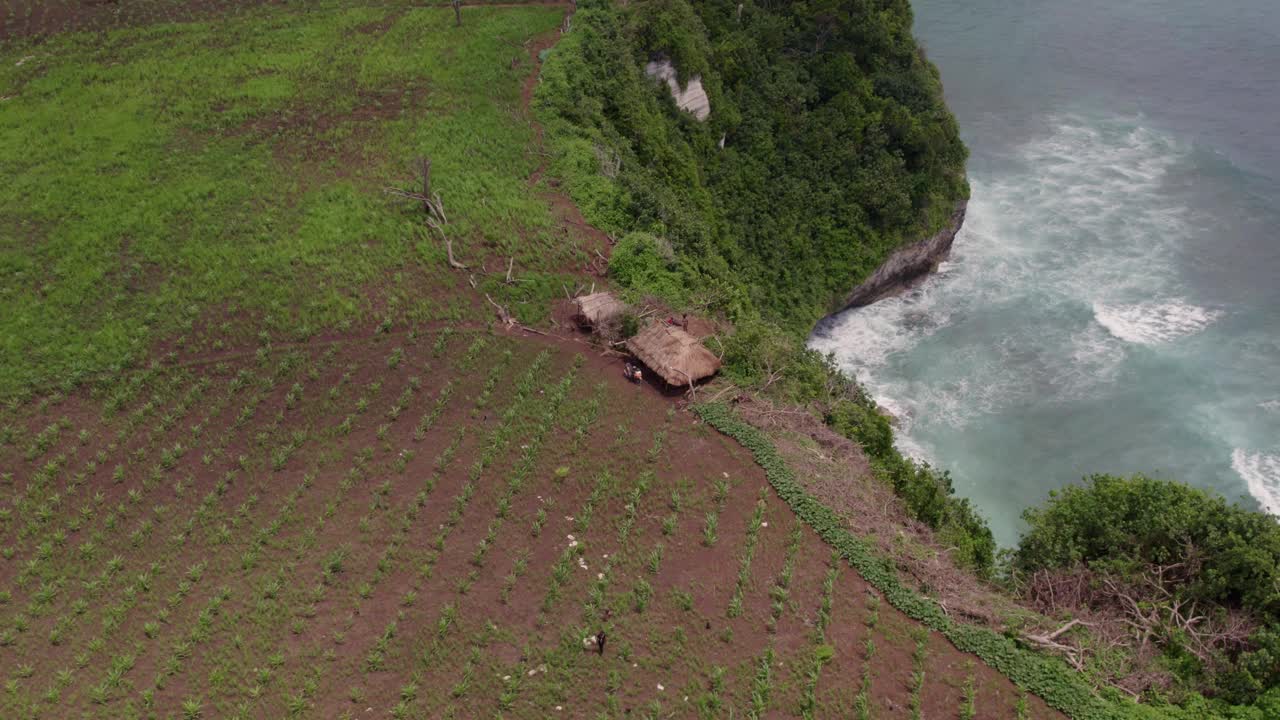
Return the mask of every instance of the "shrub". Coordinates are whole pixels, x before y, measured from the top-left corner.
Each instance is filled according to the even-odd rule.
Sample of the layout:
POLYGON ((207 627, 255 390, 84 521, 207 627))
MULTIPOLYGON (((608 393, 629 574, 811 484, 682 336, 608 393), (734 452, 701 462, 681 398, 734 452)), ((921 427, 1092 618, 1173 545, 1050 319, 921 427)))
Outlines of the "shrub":
POLYGON ((632 232, 621 238, 612 251, 609 262, 609 274, 625 286, 643 294, 655 295, 680 305, 685 298, 684 275, 669 242, 647 233, 632 232))

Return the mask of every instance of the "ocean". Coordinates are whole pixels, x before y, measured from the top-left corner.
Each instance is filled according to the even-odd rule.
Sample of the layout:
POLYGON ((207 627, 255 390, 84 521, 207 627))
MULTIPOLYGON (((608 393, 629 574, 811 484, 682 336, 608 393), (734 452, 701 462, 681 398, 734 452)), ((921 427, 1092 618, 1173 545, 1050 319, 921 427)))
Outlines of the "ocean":
POLYGON ((958 494, 973 499, 1003 546, 1014 545, 1022 528, 1021 512, 1056 489, 1096 472, 1148 474, 1213 489, 1242 504, 1280 514, 1280 2, 1241 0, 1219 5, 1185 0, 1025 2, 915 0, 916 33, 940 72, 969 149, 972 195, 964 228, 938 274, 903 296, 827 318, 811 335, 812 347, 830 353, 897 417, 900 449, 952 473, 958 494))

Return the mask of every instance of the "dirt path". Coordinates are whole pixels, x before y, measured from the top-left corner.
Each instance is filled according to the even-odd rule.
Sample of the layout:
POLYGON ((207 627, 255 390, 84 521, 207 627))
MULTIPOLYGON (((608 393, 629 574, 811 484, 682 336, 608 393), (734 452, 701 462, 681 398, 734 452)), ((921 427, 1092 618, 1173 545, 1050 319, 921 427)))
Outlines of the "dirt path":
MULTIPOLYGON (((584 247, 588 253, 595 253, 590 269, 596 274, 603 275, 613 242, 609 235, 589 223, 567 193, 559 188, 559 180, 549 178, 546 184, 552 189, 543 193, 543 197, 551 204, 553 214, 562 226, 586 240, 584 247)), ((545 176, 550 155, 545 146, 544 129, 535 117, 532 107, 533 98, 541 78, 541 55, 543 51, 553 48, 562 36, 558 29, 534 39, 529 47, 530 61, 535 68, 523 85, 521 95, 521 106, 533 129, 535 138, 533 151, 539 156, 538 166, 528 178, 529 185, 534 188, 541 183, 545 176)), ((566 4, 566 18, 572 15, 572 8, 566 4)))

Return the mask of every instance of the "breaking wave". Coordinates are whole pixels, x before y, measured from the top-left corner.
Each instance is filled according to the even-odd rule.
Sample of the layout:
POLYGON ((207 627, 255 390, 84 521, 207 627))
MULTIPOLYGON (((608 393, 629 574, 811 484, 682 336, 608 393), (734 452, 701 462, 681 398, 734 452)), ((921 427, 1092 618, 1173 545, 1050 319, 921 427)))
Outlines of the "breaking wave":
POLYGON ((899 420, 900 450, 927 458, 935 430, 958 431, 982 416, 998 415, 1027 403, 1065 403, 1105 395, 1116 380, 1131 344, 1157 344, 1204 330, 1218 314, 1185 301, 1143 302, 1143 297, 1181 297, 1173 254, 1191 230, 1185 208, 1170 202, 1164 187, 1166 174, 1188 151, 1169 137, 1128 119, 1089 120, 1067 115, 1050 121, 1046 133, 1014 149, 1009 172, 971 178, 972 193, 967 216, 950 258, 931 279, 904 294, 831 318, 816 329, 809 344, 817 350, 833 353, 840 367, 863 382, 882 405, 894 408, 899 420))
POLYGON ((1142 303, 1127 305, 1093 302, 1093 316, 1111 335, 1126 342, 1143 345, 1157 345, 1200 332, 1214 322, 1219 312, 1175 300, 1161 303, 1142 303))
POLYGON ((1249 492, 1259 503, 1266 512, 1275 515, 1280 515, 1280 456, 1272 455, 1260 452, 1250 452, 1237 447, 1232 453, 1231 464, 1232 468, 1245 482, 1249 492))

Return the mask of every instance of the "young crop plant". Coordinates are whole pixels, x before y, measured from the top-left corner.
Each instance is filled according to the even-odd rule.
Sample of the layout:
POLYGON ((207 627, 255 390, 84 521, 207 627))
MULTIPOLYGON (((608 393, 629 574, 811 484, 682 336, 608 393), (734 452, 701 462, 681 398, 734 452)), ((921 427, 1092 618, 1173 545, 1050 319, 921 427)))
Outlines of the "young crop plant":
POLYGON ((747 711, 747 716, 752 720, 758 720, 763 717, 768 708, 773 682, 773 671, 774 653, 772 648, 768 648, 762 656, 758 665, 751 689, 750 704, 747 711))
POLYGON ((500 600, 504 605, 508 603, 510 596, 516 584, 526 571, 529 557, 529 550, 525 549, 517 556, 513 562, 511 571, 504 579, 500 594, 500 600))
POLYGON ((451 325, 443 328, 437 335, 436 340, 432 345, 431 354, 431 358, 439 358, 446 350, 450 339, 456 332, 455 328, 451 325))
POLYGON ((815 625, 818 640, 825 640, 827 630, 831 623, 835 584, 838 578, 841 559, 833 553, 829 568, 824 578, 822 593, 817 619, 815 625))
POLYGON ((879 598, 875 595, 867 595, 867 611, 864 622, 868 632, 864 642, 864 654, 859 689, 854 701, 855 714, 858 720, 869 720, 871 716, 871 703, 870 698, 872 663, 876 655, 876 647, 874 641, 873 634, 878 624, 879 598))
POLYGON ((471 341, 471 345, 467 346, 467 350, 458 361, 457 365, 460 372, 466 373, 475 368, 476 360, 480 358, 480 353, 490 343, 484 336, 480 336, 471 341))
POLYGON ((757 503, 747 529, 746 540, 740 560, 739 569, 734 590, 727 613, 729 618, 734 618, 742 615, 744 594, 750 579, 750 568, 758 542, 759 532, 762 526, 765 506, 764 493, 757 503))
POLYGON ((654 433, 653 438, 653 442, 647 454, 647 459, 650 464, 656 463, 661 456, 665 443, 667 434, 665 430, 659 430, 654 433))
POLYGON ((922 716, 922 694, 925 678, 925 666, 928 650, 928 629, 916 626, 911 632, 916 645, 912 655, 912 668, 909 705, 913 720, 920 720, 922 716))
POLYGON ((597 419, 607 390, 607 385, 603 382, 597 384, 593 396, 583 404, 580 411, 576 415, 576 420, 572 432, 573 439, 570 448, 571 454, 577 454, 597 419))
POLYGON ((976 716, 976 695, 975 678, 973 672, 973 664, 971 660, 966 662, 967 673, 964 684, 962 688, 962 702, 959 715, 961 720, 973 720, 976 716))
POLYGON ((823 643, 815 645, 807 667, 803 668, 804 678, 804 686, 799 708, 801 717, 807 720, 812 720, 816 717, 817 709, 816 691, 819 678, 823 668, 835 657, 835 649, 830 645, 823 643))
POLYGON ((632 605, 635 612, 642 613, 646 610, 652 598, 653 593, 652 586, 644 579, 642 578, 637 581, 632 593, 632 605))
POLYGON ((699 720, 714 720, 721 717, 724 705, 721 696, 724 689, 724 681, 726 673, 726 668, 718 665, 712 667, 705 692, 697 698, 696 705, 699 720))
POLYGON ((615 483, 613 476, 606 470, 602 470, 596 477, 591 493, 575 516, 574 523, 575 530, 580 533, 585 533, 589 528, 596 507, 605 496, 615 483))
POLYGON ((473 419, 488 404, 494 391, 502 380, 504 371, 512 360, 512 351, 508 349, 503 352, 498 361, 492 367, 482 388, 480 395, 476 398, 472 412, 473 419))
POLYGON ((663 557, 664 551, 664 545, 659 541, 648 554, 646 558, 646 568, 650 574, 657 575, 659 571, 663 557))
POLYGON ((364 668, 366 672, 374 672, 384 670, 386 658, 390 644, 396 633, 397 624, 393 619, 385 628, 383 632, 376 641, 373 647, 365 656, 364 668))
POLYGON ((707 547, 713 547, 718 539, 717 535, 718 523, 718 514, 714 511, 708 511, 705 516, 705 522, 703 530, 703 544, 707 547))
POLYGON ((823 668, 827 664, 834 658, 835 648, 826 643, 826 631, 830 624, 835 583, 838 577, 840 559, 838 555, 833 553, 828 571, 823 581, 823 593, 820 601, 813 639, 814 645, 813 654, 809 664, 805 670, 805 681, 803 694, 800 706, 800 714, 807 720, 812 720, 817 710, 816 697, 817 684, 823 668))

